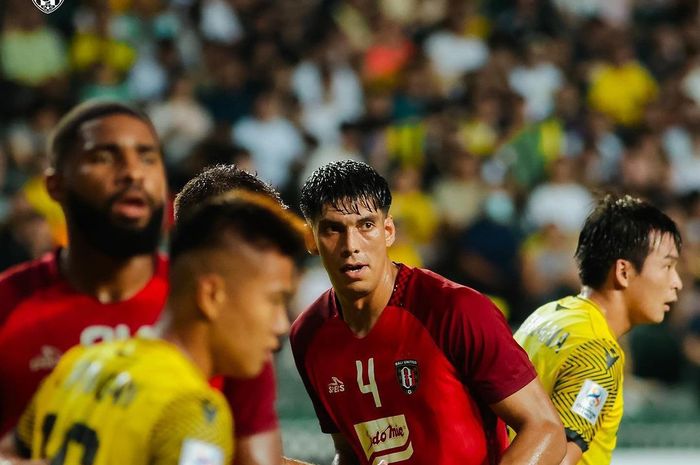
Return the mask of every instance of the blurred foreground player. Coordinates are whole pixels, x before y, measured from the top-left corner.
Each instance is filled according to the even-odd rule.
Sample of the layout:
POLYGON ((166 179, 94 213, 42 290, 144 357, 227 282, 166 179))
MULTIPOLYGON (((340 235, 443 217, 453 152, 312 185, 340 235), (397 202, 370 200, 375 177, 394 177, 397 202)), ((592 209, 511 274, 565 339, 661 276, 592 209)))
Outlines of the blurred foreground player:
POLYGON ((562 464, 606 465, 610 463, 623 410, 622 388, 624 367, 624 354, 617 340, 635 325, 661 322, 682 286, 676 267, 681 246, 681 238, 675 223, 657 208, 636 198, 606 196, 597 206, 587 219, 580 234, 576 254, 583 289, 580 294, 546 304, 535 311, 515 334, 515 338, 527 351, 564 424, 568 441, 566 457, 562 464))
POLYGON ((279 344, 278 338, 290 327, 285 308, 293 289, 295 261, 303 250, 303 227, 300 220, 266 197, 247 193, 234 193, 214 200, 182 220, 173 233, 170 251, 171 260, 169 273, 172 286, 159 331, 160 339, 141 337, 87 347, 79 346, 69 351, 45 381, 20 420, 13 445, 9 437, 3 443, 5 452, 66 465, 138 464, 221 465, 230 463, 233 445, 231 416, 224 397, 208 385, 209 377, 219 374, 240 377, 257 376, 279 344))
POLYGON ((336 449, 335 464, 375 464, 385 459, 388 463, 457 465, 526 464, 558 464, 564 455, 565 440, 561 424, 524 351, 516 344, 503 316, 484 295, 428 271, 390 262, 386 251, 395 238, 395 228, 389 212, 392 197, 386 181, 369 166, 352 160, 326 164, 311 175, 302 189, 301 207, 313 236, 307 238, 307 248, 320 255, 333 286, 296 320, 290 336, 296 364, 312 400, 323 432, 332 434, 336 449), (501 418, 521 434, 506 451, 506 430, 501 418))
MULTIPOLYGON (((60 355, 75 345, 126 338, 149 328, 158 318, 164 306, 167 290, 167 260, 156 253, 166 197, 166 183, 160 147, 151 123, 146 115, 129 106, 113 102, 91 102, 77 107, 64 117, 58 125, 49 146, 51 169, 47 182, 51 195, 61 204, 67 219, 70 246, 19 266, 0 275, 0 380, 0 433, 5 433, 13 427, 41 381, 54 368, 60 355)), ((260 376, 252 380, 226 380, 223 390, 237 418, 237 438, 236 465, 274 465, 279 463, 281 443, 274 405, 275 389, 272 366, 269 362, 260 376)), ((263 193, 278 201, 277 193, 257 178, 232 167, 216 169, 216 176, 207 176, 204 185, 221 184, 211 191, 199 192, 186 202, 190 208, 213 195, 236 187, 263 193)))

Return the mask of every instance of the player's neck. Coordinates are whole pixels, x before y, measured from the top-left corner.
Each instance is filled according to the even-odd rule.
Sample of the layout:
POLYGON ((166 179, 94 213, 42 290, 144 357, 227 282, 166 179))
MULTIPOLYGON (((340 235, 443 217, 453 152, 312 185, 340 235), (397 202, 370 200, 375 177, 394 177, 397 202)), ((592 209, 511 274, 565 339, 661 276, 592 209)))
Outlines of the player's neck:
MULTIPOLYGON (((213 365, 212 355, 206 340, 206 334, 201 333, 207 330, 193 323, 185 325, 176 324, 176 320, 167 318, 160 322, 156 330, 159 337, 164 340, 176 346, 201 372, 205 379, 210 379, 213 375, 214 370, 213 365)), ((166 310, 163 314, 167 315, 170 313, 166 310)))
POLYGON ((382 275, 383 277, 378 286, 370 293, 359 298, 351 295, 342 295, 336 292, 337 297, 341 307, 344 320, 352 331, 359 337, 363 337, 367 335, 381 315, 381 314, 391 298, 393 291, 398 269, 391 261, 387 260, 387 268, 382 275))
POLYGON ((624 297, 619 291, 602 289, 596 290, 585 286, 581 291, 580 295, 594 302, 600 308, 613 335, 618 339, 629 331, 632 326, 627 313, 624 297))
POLYGON ((108 303, 126 300, 132 297, 145 287, 152 277, 155 271, 155 253, 121 259, 110 257, 100 252, 89 245, 76 241, 68 247, 62 250, 59 257, 59 265, 61 274, 77 291, 93 296, 103 303, 108 303))

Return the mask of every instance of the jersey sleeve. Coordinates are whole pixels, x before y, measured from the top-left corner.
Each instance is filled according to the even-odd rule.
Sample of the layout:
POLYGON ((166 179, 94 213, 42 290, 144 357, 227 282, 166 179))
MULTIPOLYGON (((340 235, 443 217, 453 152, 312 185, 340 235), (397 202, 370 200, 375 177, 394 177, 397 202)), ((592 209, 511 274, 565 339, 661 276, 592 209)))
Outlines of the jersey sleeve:
POLYGON ((320 428, 323 433, 330 434, 335 434, 340 432, 338 427, 323 404, 309 376, 306 365, 306 360, 315 331, 317 330, 321 323, 317 317, 307 309, 294 323, 290 332, 290 342, 296 366, 313 406, 318 419, 320 428))
POLYGON ((169 403, 163 410, 152 432, 150 459, 149 463, 155 465, 193 465, 205 463, 212 465, 227 465, 231 463, 233 451, 232 419, 223 396, 215 392, 203 392, 184 395, 169 403))
POLYGON ((472 294, 460 293, 452 303, 454 307, 448 328, 449 333, 448 350, 460 374, 480 400, 488 404, 500 402, 521 389, 535 379, 537 375, 526 353, 513 338, 511 331, 503 315, 486 296, 470 291, 472 294))
POLYGON ((551 398, 565 427, 568 440, 575 443, 585 452, 593 439, 604 417, 611 411, 621 387, 623 372, 623 363, 618 361, 621 356, 620 348, 614 341, 603 339, 595 339, 580 345, 569 355, 561 367, 554 386, 551 398))
POLYGON ((229 378, 224 379, 222 391, 235 417, 237 437, 245 437, 273 430, 278 428, 278 419, 275 408, 276 394, 276 388, 274 370, 272 362, 268 362, 260 375, 255 378, 246 380, 229 378))

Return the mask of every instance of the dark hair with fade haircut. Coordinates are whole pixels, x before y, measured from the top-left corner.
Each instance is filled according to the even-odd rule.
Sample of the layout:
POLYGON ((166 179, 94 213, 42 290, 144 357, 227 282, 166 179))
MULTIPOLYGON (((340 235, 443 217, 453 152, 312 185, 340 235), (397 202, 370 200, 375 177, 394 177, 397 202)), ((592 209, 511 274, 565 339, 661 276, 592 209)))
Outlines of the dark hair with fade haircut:
POLYGON ((115 101, 98 99, 90 100, 76 106, 61 118, 49 137, 47 145, 47 152, 49 164, 52 168, 60 169, 65 162, 69 153, 74 147, 78 137, 81 126, 85 123, 102 117, 121 114, 130 116, 140 120, 149 126, 156 136, 156 131, 150 119, 145 112, 131 105, 115 101))
POLYGON ((171 235, 169 253, 171 262, 175 263, 181 256, 191 251, 225 247, 232 234, 258 249, 273 248, 298 263, 305 257, 304 227, 303 221, 288 209, 284 209, 275 201, 264 195, 238 190, 214 197, 195 208, 181 219, 175 226, 171 235))
POLYGON ((318 218, 326 205, 330 206, 344 213, 359 213, 359 206, 364 207, 372 211, 382 211, 386 214, 391 206, 392 196, 387 182, 379 173, 366 163, 350 160, 344 160, 330 163, 320 167, 311 174, 302 187, 300 205, 301 210, 307 221, 312 222, 318 218))
POLYGON ((621 197, 608 194, 599 201, 597 205, 587 218, 579 236, 575 257, 578 263, 579 275, 583 285, 597 289, 603 284, 611 268, 618 259, 629 260, 637 270, 641 271, 645 260, 653 247, 654 234, 671 235, 679 252, 682 245, 680 233, 674 221, 653 205, 638 198, 627 195, 621 197))
POLYGON ((235 189, 239 189, 264 195, 275 201, 283 208, 287 208, 277 191, 269 184, 252 174, 239 168, 234 164, 218 164, 205 169, 193 178, 189 180, 175 198, 174 205, 174 212, 176 219, 185 216, 200 204, 211 198, 235 189))

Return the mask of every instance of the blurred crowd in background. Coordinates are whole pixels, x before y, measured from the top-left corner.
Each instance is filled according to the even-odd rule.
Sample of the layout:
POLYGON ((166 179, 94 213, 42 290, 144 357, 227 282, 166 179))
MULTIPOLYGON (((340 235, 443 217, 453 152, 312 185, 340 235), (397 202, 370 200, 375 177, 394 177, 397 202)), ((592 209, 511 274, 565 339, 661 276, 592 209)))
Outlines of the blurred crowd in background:
MULTIPOLYGON (((65 225, 59 207, 51 202, 43 186, 46 138, 58 119, 72 106, 91 97, 134 102, 148 111, 162 141, 172 194, 203 167, 215 163, 235 163, 275 185, 294 209, 300 186, 313 169, 329 161, 351 158, 368 161, 389 180, 395 197, 392 211, 400 236, 391 251, 396 261, 427 267, 490 295, 516 327, 537 305, 580 289, 573 255, 578 231, 595 198, 605 191, 645 196, 676 219, 683 233, 682 269, 685 288, 664 325, 638 329, 629 340, 633 374, 663 386, 694 385, 700 402, 700 10, 697 0, 67 0, 52 15, 43 14, 27 0, 2 0, 0 12, 0 270, 66 243, 65 225)), ((296 312, 328 286, 325 274, 312 260, 301 285, 296 312)))

